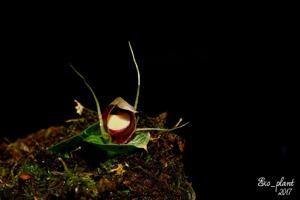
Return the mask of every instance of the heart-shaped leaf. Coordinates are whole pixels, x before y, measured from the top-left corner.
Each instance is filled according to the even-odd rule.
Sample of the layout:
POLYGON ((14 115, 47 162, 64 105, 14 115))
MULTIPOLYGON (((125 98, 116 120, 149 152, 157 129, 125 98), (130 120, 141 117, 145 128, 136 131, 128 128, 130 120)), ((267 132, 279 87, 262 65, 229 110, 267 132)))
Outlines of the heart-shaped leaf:
POLYGON ((112 143, 108 144, 104 144, 100 137, 96 135, 91 135, 83 140, 86 142, 89 143, 106 152, 109 157, 111 157, 117 155, 129 153, 137 149, 143 149, 147 150, 147 145, 150 140, 150 133, 148 132, 139 132, 141 133, 136 134, 130 142, 126 144, 114 144, 112 143))
POLYGON ((101 139, 99 132, 99 123, 97 122, 90 126, 79 134, 67 139, 60 142, 61 143, 56 144, 48 149, 50 151, 60 153, 64 153, 69 152, 73 150, 78 147, 79 142, 80 143, 86 138, 91 135, 96 135, 101 139))
POLYGON ((49 150, 54 152, 61 153, 66 153, 70 152, 76 148, 81 142, 86 142, 93 145, 106 152, 109 157, 111 157, 117 155, 128 153, 134 150, 139 149, 143 149, 147 150, 147 145, 150 140, 150 133, 148 132, 136 132, 135 136, 133 137, 131 141, 126 144, 122 144, 106 143, 99 132, 99 123, 94 123, 94 124, 90 126, 79 134, 74 136, 55 145, 49 148, 49 150))

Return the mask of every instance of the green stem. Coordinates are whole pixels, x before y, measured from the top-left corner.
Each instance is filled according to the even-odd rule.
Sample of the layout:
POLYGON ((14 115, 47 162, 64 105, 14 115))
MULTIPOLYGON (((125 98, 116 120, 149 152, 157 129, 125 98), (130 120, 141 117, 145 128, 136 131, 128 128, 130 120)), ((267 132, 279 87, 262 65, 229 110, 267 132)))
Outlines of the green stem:
POLYGON ((128 41, 129 46, 133 60, 136 68, 137 74, 137 83, 138 81, 136 97, 134 106, 135 110, 137 110, 138 100, 139 100, 140 86, 140 74, 138 65, 136 61, 135 57, 130 41, 128 41))
POLYGON ((88 88, 92 94, 95 101, 96 102, 97 110, 99 121, 100 130, 103 137, 103 139, 108 140, 106 141, 111 141, 111 139, 110 135, 106 132, 104 128, 103 123, 102 115, 99 102, 93 90, 89 84, 87 82, 83 75, 78 72, 72 64, 70 64, 70 66, 73 70, 84 82, 84 83, 88 88))

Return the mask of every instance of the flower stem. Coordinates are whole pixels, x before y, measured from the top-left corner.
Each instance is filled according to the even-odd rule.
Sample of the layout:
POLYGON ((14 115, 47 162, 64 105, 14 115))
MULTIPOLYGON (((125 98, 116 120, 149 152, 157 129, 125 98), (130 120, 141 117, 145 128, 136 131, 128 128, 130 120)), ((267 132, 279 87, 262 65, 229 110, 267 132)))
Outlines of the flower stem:
POLYGON ((137 74, 137 90, 135 102, 134 106, 135 110, 137 110, 138 100, 139 100, 140 86, 140 74, 138 65, 136 61, 135 57, 130 41, 128 41, 129 46, 133 60, 136 68, 137 74))
POLYGON ((84 83, 88 88, 92 94, 94 99, 96 103, 98 116, 99 120, 100 131, 103 138, 105 140, 110 142, 111 141, 111 137, 110 136, 105 130, 103 124, 103 122, 101 110, 99 102, 93 90, 89 84, 87 82, 83 75, 78 72, 72 64, 70 64, 70 66, 73 70, 84 82, 84 83))

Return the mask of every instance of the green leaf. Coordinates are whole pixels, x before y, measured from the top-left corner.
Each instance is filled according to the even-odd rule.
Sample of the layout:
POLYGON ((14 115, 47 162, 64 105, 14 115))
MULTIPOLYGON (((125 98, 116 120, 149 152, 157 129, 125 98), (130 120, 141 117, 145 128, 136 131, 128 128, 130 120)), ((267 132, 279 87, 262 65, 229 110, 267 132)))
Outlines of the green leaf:
POLYGON ((148 132, 141 132, 137 134, 136 135, 128 144, 127 142, 127 145, 131 145, 136 147, 137 148, 141 148, 146 150, 147 152, 147 145, 150 140, 150 133, 148 132))
POLYGON ((48 149, 50 151, 58 153, 68 153, 77 148, 80 143, 86 138, 91 135, 97 135, 99 138, 100 140, 99 127, 99 123, 97 122, 90 126, 79 134, 71 137, 71 138, 65 140, 53 146, 48 149))
POLYGON ((60 153, 64 153, 62 154, 68 153, 77 148, 81 142, 86 142, 93 145, 106 152, 109 157, 111 157, 117 155, 129 153, 137 149, 143 149, 147 150, 147 145, 150 140, 150 133, 148 132, 136 132, 134 137, 133 138, 130 142, 126 144, 122 144, 106 143, 105 142, 101 136, 99 132, 99 123, 97 122, 90 126, 78 135, 76 135, 53 146, 49 148, 50 151, 60 153))
POLYGON ((100 137, 96 135, 91 135, 84 139, 84 141, 93 145, 106 152, 109 157, 111 157, 117 155, 129 153, 137 149, 143 149, 147 150, 147 145, 150 140, 150 133, 148 132, 142 132, 138 134, 128 143, 126 144, 114 144, 112 143, 108 144, 104 144, 100 137))

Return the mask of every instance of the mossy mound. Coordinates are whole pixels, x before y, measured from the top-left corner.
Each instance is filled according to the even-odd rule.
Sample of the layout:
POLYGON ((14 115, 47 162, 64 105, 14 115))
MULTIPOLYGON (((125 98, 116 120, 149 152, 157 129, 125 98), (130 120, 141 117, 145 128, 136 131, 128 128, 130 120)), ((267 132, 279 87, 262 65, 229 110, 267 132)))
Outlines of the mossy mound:
MULTIPOLYGON (((112 158, 107 158, 104 153, 86 144, 82 143, 78 148, 71 152, 69 157, 47 151, 47 148, 55 144, 60 141, 79 133, 97 120, 96 114, 92 112, 86 114, 81 118, 71 120, 62 126, 43 129, 26 137, 9 144, 4 142, 0 144, 0 199, 145 199, 149 200, 170 199, 195 199, 195 193, 184 172, 184 166, 182 160, 184 149, 184 140, 180 137, 170 132, 165 132, 153 131, 151 134, 151 140, 148 145, 148 152, 140 150, 128 155, 123 155, 112 158)), ((164 127, 166 119, 165 113, 155 117, 140 116, 138 127, 164 127)))

